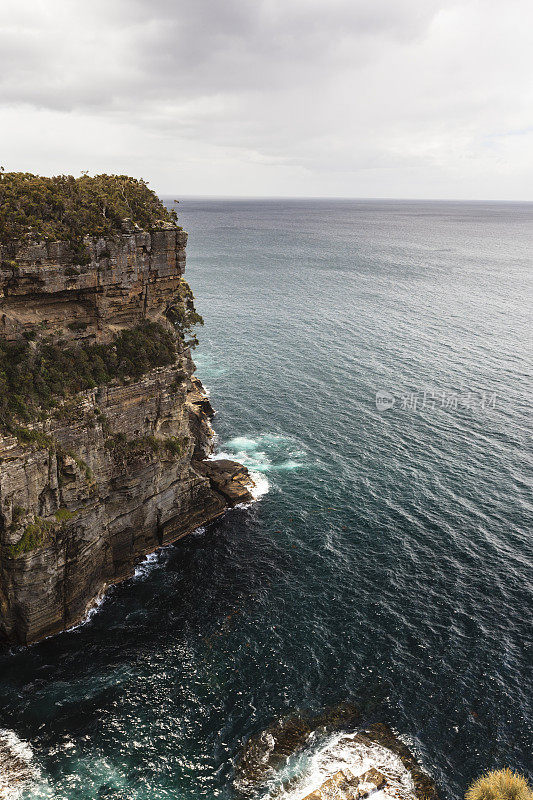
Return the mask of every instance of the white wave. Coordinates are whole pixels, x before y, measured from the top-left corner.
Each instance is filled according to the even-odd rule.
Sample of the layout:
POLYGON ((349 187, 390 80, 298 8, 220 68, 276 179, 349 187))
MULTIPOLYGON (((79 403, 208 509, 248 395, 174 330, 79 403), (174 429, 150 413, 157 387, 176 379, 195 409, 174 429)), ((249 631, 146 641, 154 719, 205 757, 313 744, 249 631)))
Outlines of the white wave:
POLYGON ((397 755, 383 746, 370 742, 362 741, 358 735, 341 733, 333 736, 322 746, 288 760, 285 766, 271 783, 268 790, 263 796, 264 800, 275 795, 278 800, 303 800, 307 795, 316 790, 327 780, 341 770, 348 770, 355 776, 361 775, 373 766, 387 778, 387 787, 373 793, 372 800, 415 800, 414 787, 411 775, 397 755), (279 785, 290 781, 289 789, 279 785))
POLYGON ((145 557, 137 566, 134 572, 133 579, 143 579, 157 566, 160 560, 160 551, 156 550, 145 557))
MULTIPOLYGON (((210 456, 208 460, 224 460, 226 459, 238 461, 249 469, 249 473, 255 485, 249 490, 255 502, 268 493, 270 485, 268 480, 261 470, 253 462, 253 469, 250 460, 246 458, 244 451, 238 454, 223 451, 210 456)), ((238 507, 246 507, 251 504, 243 503, 238 507)))
POLYGON ((250 471, 250 475, 255 485, 251 491, 252 496, 256 501, 268 493, 270 487, 268 479, 262 474, 254 471, 250 471))
POLYGON ((215 378, 223 376, 228 373, 228 367, 221 365, 220 360, 216 359, 213 355, 203 354, 200 352, 196 352, 194 359, 197 369, 197 373, 201 380, 215 378))
POLYGON ((227 446, 233 450, 238 451, 247 451, 254 450, 257 446, 257 440, 246 437, 235 437, 227 442, 227 446))
POLYGON ((303 466, 305 462, 306 452, 289 437, 280 434, 264 433, 255 438, 244 436, 234 437, 223 444, 223 450, 211 457, 217 459, 226 458, 239 461, 252 472, 263 474, 269 472, 285 472, 295 470, 303 466))
MULTIPOLYGON (((106 592, 109 587, 105 585, 98 595, 87 603, 85 612, 81 619, 76 623, 65 628, 57 632, 44 637, 28 645, 29 648, 38 646, 40 642, 49 640, 59 635, 77 630, 87 624, 98 612, 103 603, 107 598, 106 592)), ((2 796, 0 793, 0 800, 2 800, 2 796)))
POLYGON ((279 471, 289 471, 297 468, 302 465, 297 462, 293 460, 289 459, 289 460, 273 467, 279 471))
MULTIPOLYGON (((66 628, 62 631, 43 638, 45 641, 54 637, 60 633, 72 632, 86 625, 98 612, 107 597, 106 592, 108 587, 106 584, 95 598, 94 598, 87 604, 85 613, 79 622, 66 628)), ((34 642, 31 646, 38 644, 38 642, 34 642)))
POLYGON ((40 775, 33 763, 33 752, 29 744, 21 740, 12 730, 0 729, 0 800, 14 800, 20 797, 29 784, 36 781, 40 775))

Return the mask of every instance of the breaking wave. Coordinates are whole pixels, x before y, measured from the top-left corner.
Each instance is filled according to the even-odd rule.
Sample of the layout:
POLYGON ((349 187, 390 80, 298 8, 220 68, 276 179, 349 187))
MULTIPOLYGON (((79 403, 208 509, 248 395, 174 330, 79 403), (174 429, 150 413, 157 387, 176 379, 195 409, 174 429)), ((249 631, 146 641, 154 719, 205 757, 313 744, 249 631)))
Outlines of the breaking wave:
POLYGON ((243 436, 235 437, 223 443, 221 448, 223 452, 217 454, 214 458, 230 458, 238 461, 248 468, 252 473, 260 473, 281 472, 295 470, 305 465, 306 451, 293 438, 278 434, 264 433, 255 438, 243 436))
POLYGON ((0 800, 15 800, 20 797, 25 789, 40 776, 33 763, 33 753, 31 747, 17 736, 12 730, 0 729, 0 800))
POLYGON ((410 772, 394 752, 374 742, 366 741, 358 734, 337 733, 319 746, 314 742, 307 750, 288 758, 283 768, 268 783, 260 797, 265 800, 275 796, 277 800, 301 800, 341 770, 348 770, 355 776, 361 776, 371 768, 379 770, 387 780, 386 788, 373 794, 374 800, 385 800, 393 797, 397 800, 411 800, 414 796, 414 785, 410 772))
POLYGON ((222 443, 221 451, 214 455, 212 459, 223 459, 227 458, 238 461, 248 469, 255 485, 252 495, 257 500, 266 495, 270 488, 270 482, 267 477, 266 473, 285 472, 295 470, 305 465, 306 452, 294 439, 280 434, 264 433, 255 438, 240 436, 234 437, 222 443))

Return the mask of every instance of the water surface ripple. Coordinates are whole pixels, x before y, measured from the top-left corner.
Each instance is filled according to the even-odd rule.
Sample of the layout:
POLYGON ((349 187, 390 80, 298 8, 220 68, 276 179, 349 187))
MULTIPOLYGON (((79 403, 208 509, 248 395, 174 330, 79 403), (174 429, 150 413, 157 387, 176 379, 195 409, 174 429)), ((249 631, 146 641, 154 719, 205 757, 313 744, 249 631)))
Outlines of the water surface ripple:
POLYGON ((349 699, 371 718, 390 722, 409 742, 448 798, 462 797, 466 783, 484 769, 508 765, 526 772, 533 749, 531 699, 532 522, 530 397, 532 205, 345 201, 181 201, 181 222, 190 233, 188 275, 206 323, 197 353, 198 373, 210 389, 221 451, 237 456, 268 480, 269 492, 251 509, 236 509, 217 524, 151 559, 132 580, 114 589, 86 626, 1 659, 1 725, 32 745, 42 781, 26 795, 32 798, 196 799, 232 797, 232 765, 244 739, 295 708, 316 711, 349 699), (395 407, 379 412, 374 401, 377 389, 395 395, 395 407), (412 395, 426 390, 434 403, 412 409, 412 395))

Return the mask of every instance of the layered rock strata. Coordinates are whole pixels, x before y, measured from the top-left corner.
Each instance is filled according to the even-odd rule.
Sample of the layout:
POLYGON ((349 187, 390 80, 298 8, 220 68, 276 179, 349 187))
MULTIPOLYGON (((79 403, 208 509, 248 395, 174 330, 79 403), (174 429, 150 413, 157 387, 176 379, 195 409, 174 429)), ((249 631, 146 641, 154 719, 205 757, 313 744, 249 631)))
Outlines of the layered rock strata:
MULTIPOLYGON (((67 397, 55 408, 0 436, 0 635, 6 640, 26 644, 70 627, 80 621, 109 584, 131 577, 136 563, 148 552, 174 541, 222 514, 229 506, 251 500, 251 481, 243 466, 227 461, 208 461, 214 436, 209 422, 213 412, 200 382, 193 377, 194 367, 187 345, 176 335, 177 359, 173 364, 148 370, 136 379, 117 380, 67 397)), ((168 225, 142 232, 126 222, 123 233, 107 239, 85 238, 91 263, 77 265, 67 243, 37 244, 15 242, 0 249, 0 338, 14 342, 23 336, 35 348, 43 338, 63 347, 112 342, 116 334, 143 321, 157 322, 171 330, 165 314, 169 304, 179 302, 187 234, 168 225)))

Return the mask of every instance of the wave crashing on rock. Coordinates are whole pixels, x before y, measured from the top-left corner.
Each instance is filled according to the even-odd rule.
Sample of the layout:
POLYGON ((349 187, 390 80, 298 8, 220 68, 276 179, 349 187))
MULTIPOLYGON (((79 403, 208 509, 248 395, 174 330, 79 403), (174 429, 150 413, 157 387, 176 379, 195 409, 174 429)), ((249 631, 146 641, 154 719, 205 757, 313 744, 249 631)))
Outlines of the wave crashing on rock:
POLYGON ((268 729, 249 739, 235 767, 235 789, 241 797, 263 800, 361 800, 439 800, 434 783, 420 768, 419 764, 409 750, 387 725, 380 723, 364 725, 356 709, 346 704, 315 716, 293 714, 272 724, 268 729))
POLYGON ((29 745, 18 738, 14 732, 6 729, 0 729, 0 800, 14 800, 20 796, 24 789, 38 777, 38 772, 33 763, 33 753, 29 745))

